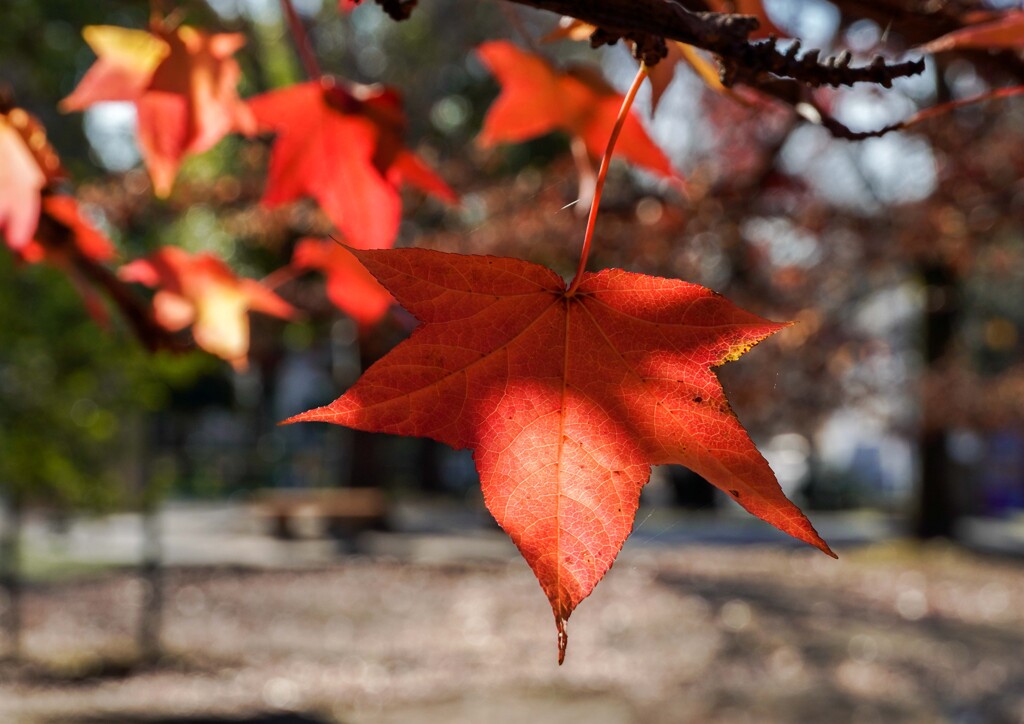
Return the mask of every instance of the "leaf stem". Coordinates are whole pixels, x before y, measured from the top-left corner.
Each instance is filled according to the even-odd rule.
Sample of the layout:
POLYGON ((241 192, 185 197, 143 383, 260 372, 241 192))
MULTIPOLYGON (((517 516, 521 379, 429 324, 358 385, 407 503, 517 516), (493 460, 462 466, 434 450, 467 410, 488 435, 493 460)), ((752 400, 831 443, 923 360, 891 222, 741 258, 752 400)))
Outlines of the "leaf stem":
POLYGON ((276 270, 263 277, 260 281, 262 285, 272 290, 276 290, 279 287, 297 278, 303 274, 306 270, 300 270, 291 265, 287 265, 276 270))
POLYGON ((588 218, 578 266, 576 274, 566 292, 566 297, 574 296, 584 274, 591 246, 599 208, 605 181, 615 146, 636 95, 641 85, 648 75, 648 67, 642 63, 639 70, 624 98, 602 159, 594 189, 594 194, 588 218))
POLYGON ((281 0, 282 9, 285 16, 295 45, 306 73, 310 80, 320 80, 323 75, 318 62, 312 50, 308 34, 300 18, 295 10, 291 0, 281 0))

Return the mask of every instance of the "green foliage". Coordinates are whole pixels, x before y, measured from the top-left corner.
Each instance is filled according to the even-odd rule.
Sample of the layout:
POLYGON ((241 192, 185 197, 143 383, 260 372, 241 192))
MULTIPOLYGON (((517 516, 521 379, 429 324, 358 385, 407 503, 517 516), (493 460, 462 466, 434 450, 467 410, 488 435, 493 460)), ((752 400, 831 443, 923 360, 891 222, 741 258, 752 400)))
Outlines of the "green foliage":
POLYGON ((163 355, 151 357, 124 334, 103 332, 84 312, 81 300, 62 273, 44 265, 18 268, 10 254, 0 255, 0 368, 0 491, 31 501, 42 501, 58 506, 94 509, 108 508, 125 497, 127 475, 118 475, 111 461, 124 465, 126 447, 137 452, 140 441, 140 417, 168 406, 174 389, 190 384, 197 374, 213 365, 203 354, 174 358, 163 355))

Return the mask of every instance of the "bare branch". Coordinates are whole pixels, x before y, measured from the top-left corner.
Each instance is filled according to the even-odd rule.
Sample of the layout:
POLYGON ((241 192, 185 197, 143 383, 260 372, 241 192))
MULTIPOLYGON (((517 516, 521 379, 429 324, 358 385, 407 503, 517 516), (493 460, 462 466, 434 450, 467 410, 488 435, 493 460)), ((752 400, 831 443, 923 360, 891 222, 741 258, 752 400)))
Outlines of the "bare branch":
MULTIPOLYGON (((599 28, 592 38, 594 45, 615 43, 620 37, 634 41, 639 59, 652 66, 664 55, 664 40, 676 40, 707 50, 719 56, 724 66, 723 81, 727 84, 740 81, 758 86, 758 79, 771 75, 795 80, 813 86, 839 86, 865 82, 890 87, 894 79, 924 72, 924 64, 922 60, 890 64, 879 56, 868 66, 851 67, 848 54, 819 62, 819 51, 811 50, 797 58, 801 46, 795 42, 783 52, 777 48, 775 39, 753 43, 749 36, 759 27, 757 19, 751 16, 688 10, 679 0, 507 0, 520 4, 575 18, 599 28)), ((417 0, 376 0, 393 17, 407 17, 417 0)))
POLYGON ((845 51, 839 55, 827 57, 823 62, 819 60, 820 50, 812 49, 798 57, 800 50, 800 41, 793 41, 783 53, 778 50, 776 38, 762 42, 744 44, 735 48, 735 52, 729 55, 721 54, 724 65, 723 82, 727 85, 737 82, 742 82, 755 86, 759 85, 758 79, 768 74, 779 77, 797 80, 812 86, 848 86, 860 82, 872 83, 887 88, 891 87, 894 79, 920 74, 926 69, 923 59, 890 64, 882 56, 876 56, 869 65, 855 67, 850 65, 851 55, 845 51))

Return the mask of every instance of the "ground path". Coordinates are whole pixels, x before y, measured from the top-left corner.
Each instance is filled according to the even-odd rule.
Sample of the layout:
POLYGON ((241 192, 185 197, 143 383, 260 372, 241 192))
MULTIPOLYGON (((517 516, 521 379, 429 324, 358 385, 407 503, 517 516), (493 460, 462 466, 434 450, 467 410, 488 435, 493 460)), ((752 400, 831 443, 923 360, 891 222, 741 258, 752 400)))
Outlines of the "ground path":
POLYGON ((232 721, 456 724, 460 722, 520 723, 733 722, 1024 722, 1024 567, 1012 558, 979 557, 945 546, 918 548, 899 543, 844 549, 838 562, 808 548, 693 544, 631 547, 570 621, 569 655, 564 667, 556 667, 555 627, 545 600, 530 571, 491 530, 459 537, 456 548, 420 537, 429 555, 409 556, 409 538, 378 539, 373 554, 345 557, 296 569, 211 566, 174 568, 167 573, 166 660, 150 667, 129 667, 141 590, 136 577, 118 569, 80 580, 33 585, 26 600, 26 648, 36 664, 0 664, 0 722, 85 722, 232 721))

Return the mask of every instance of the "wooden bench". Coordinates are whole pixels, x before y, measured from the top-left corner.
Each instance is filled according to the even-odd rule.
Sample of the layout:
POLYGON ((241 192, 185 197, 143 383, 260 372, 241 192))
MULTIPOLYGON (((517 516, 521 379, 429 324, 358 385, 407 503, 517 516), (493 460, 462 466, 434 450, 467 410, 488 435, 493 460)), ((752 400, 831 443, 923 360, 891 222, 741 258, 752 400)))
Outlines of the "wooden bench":
POLYGON ((362 531, 386 527, 387 503, 380 488, 283 488, 259 490, 253 497, 251 508, 255 516, 270 521, 273 533, 277 538, 288 539, 307 537, 318 533, 349 540, 362 531))

